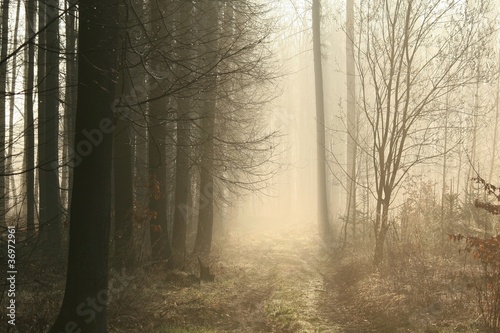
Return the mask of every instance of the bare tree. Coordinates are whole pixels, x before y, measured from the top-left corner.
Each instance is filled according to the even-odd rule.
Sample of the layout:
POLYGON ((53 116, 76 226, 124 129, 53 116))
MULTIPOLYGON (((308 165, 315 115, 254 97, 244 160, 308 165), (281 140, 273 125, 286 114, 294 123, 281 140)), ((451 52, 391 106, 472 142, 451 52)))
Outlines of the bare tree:
POLYGON ((439 154, 433 148, 437 144, 436 135, 440 131, 439 121, 443 115, 442 100, 448 93, 476 81, 474 52, 492 33, 484 15, 488 10, 488 1, 482 1, 473 7, 454 0, 445 3, 441 1, 401 0, 378 0, 374 1, 362 1, 358 10, 357 25, 356 63, 361 87, 359 106, 370 132, 372 146, 362 148, 370 157, 374 171, 375 187, 373 194, 376 200, 376 212, 374 224, 375 244, 374 262, 382 262, 384 244, 390 225, 389 219, 390 207, 399 186, 411 168, 439 154))

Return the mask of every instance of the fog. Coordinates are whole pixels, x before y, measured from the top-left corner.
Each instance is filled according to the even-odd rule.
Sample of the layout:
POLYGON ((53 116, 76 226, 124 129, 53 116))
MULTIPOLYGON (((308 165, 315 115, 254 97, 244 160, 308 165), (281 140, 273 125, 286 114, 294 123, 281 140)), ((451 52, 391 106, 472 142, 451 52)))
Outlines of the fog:
POLYGON ((178 1, 112 0, 72 1, 2 1, 0 9, 0 262, 7 276, 0 299, 0 332, 145 332, 149 333, 296 332, 500 332, 500 212, 499 157, 500 95, 499 2, 487 0, 386 0, 178 1))

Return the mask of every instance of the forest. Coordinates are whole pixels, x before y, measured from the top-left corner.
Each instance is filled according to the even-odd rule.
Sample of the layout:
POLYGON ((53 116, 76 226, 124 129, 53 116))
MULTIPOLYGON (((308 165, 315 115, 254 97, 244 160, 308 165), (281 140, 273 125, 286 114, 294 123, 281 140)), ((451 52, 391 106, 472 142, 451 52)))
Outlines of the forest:
POLYGON ((426 332, 500 333, 500 146, 500 0, 40 0, 0 0, 0 332, 13 333, 380 333, 426 332))

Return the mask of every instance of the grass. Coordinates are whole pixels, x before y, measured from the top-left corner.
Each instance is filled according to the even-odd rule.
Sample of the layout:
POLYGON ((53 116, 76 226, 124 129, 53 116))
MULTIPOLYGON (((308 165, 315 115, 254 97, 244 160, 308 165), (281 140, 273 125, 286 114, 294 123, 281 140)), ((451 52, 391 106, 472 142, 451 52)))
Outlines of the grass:
POLYGON ((216 333, 218 332, 213 330, 202 328, 192 328, 188 329, 184 328, 163 327, 161 328, 153 331, 152 333, 216 333))
MULTIPOLYGON (((474 289, 469 287, 472 278, 462 263, 464 256, 451 246, 441 255, 405 244, 395 245, 389 248, 386 262, 377 268, 371 264, 371 249, 353 248, 334 258, 320 251, 315 238, 306 232, 245 235, 244 241, 239 236, 232 236, 212 253, 211 268, 216 275, 215 283, 192 283, 189 273, 197 274, 197 260, 187 270, 189 274, 166 272, 163 266, 153 266, 129 273, 135 277, 131 284, 115 296, 109 307, 109 333, 207 333, 236 332, 240 333, 273 332, 287 333, 340 332, 449 333, 453 332, 472 333, 484 332, 477 314, 474 289)), ((42 284, 29 280, 23 281, 19 299, 19 325, 16 332, 33 333, 46 331, 57 314, 63 294, 62 273, 45 270, 42 284)), ((33 272, 43 270, 34 266, 33 272)), ((0 321, 0 332, 5 331, 0 321)))

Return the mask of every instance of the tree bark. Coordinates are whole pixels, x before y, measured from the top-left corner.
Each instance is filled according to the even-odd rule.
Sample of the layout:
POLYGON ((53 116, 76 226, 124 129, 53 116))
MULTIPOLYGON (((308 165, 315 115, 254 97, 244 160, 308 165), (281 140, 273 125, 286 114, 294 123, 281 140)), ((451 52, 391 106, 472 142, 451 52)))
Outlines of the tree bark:
POLYGON ((379 264, 383 261, 384 255, 384 248, 387 232, 389 228, 389 222, 388 218, 389 208, 389 200, 379 200, 377 203, 377 207, 375 229, 375 238, 374 261, 375 266, 379 264))
MULTIPOLYGON (((5 151, 6 151, 5 139, 6 121, 5 123, 6 109, 7 68, 8 62, 4 62, 0 67, 0 227, 5 226, 6 224, 7 200, 6 186, 5 181, 7 177, 5 177, 6 169, 5 161, 6 157, 5 151)), ((2 4, 2 26, 1 35, 2 37, 0 55, 0 59, 6 59, 8 51, 9 24, 8 26, 9 16, 9 8, 10 0, 4 0, 2 4)))
POLYGON ((56 18, 58 14, 58 1, 52 0, 46 2, 46 22, 51 22, 47 28, 46 41, 46 58, 47 62, 46 73, 46 83, 45 104, 43 120, 43 124, 39 124, 43 129, 43 134, 44 140, 38 143, 44 146, 40 158, 41 167, 40 170, 40 177, 44 179, 44 183, 40 187, 40 197, 44 196, 44 205, 39 208, 45 210, 44 218, 40 222, 40 231, 41 243, 49 256, 59 256, 61 249, 60 221, 62 216, 59 187, 59 165, 58 161, 59 141, 59 37, 59 20, 56 18))
POLYGON ((176 165, 175 190, 175 206, 173 226, 172 247, 176 261, 185 254, 186 246, 187 216, 186 212, 188 205, 189 177, 189 147, 190 143, 189 136, 189 115, 190 100, 183 98, 177 98, 178 118, 177 122, 176 165))
MULTIPOLYGON (((25 113, 24 124, 25 134, 24 139, 25 159, 24 163, 26 172, 25 176, 26 180, 27 230, 27 237, 31 241, 35 231, 35 182, 34 178, 35 158, 35 136, 34 125, 33 106, 35 51, 35 44, 32 38, 28 46, 28 50, 26 78, 25 113)), ((36 7, 35 0, 28 0, 27 5, 27 10, 26 35, 31 39, 34 35, 36 30, 34 25, 36 12, 36 7)))
POLYGON ((354 241, 356 236, 357 190, 357 167, 356 163, 357 155, 357 141, 358 137, 357 132, 357 126, 356 97, 354 43, 354 0, 347 0, 347 15, 346 48, 347 91, 347 167, 347 200, 347 212, 346 225, 352 224, 352 236, 354 241))
POLYGON ((46 206, 46 195, 44 191, 46 187, 46 173, 42 170, 44 162, 46 144, 45 143, 45 127, 46 123, 45 119, 46 83, 46 74, 47 46, 46 39, 47 31, 45 30, 46 20, 46 2, 38 1, 38 43, 37 66, 37 91, 38 97, 37 118, 37 154, 38 164, 37 169, 38 173, 37 177, 38 183, 38 235, 40 236, 41 225, 45 223, 47 219, 46 206))
POLYGON ((218 9, 216 1, 210 1, 203 4, 203 9, 204 15, 202 25, 202 29, 208 37, 205 48, 203 53, 204 67, 214 68, 208 75, 203 114, 202 133, 202 152, 200 166, 200 175, 199 208, 197 231, 194 252, 208 254, 211 250, 214 219, 214 184, 213 180, 214 168, 214 129, 216 113, 217 91, 217 66, 215 65, 217 61, 217 35, 218 9))
POLYGON ((114 216, 115 226, 115 235, 114 233, 115 246, 114 261, 117 267, 130 267, 134 265, 133 254, 133 209, 134 205, 133 194, 133 180, 131 134, 131 125, 129 120, 123 117, 119 117, 116 122, 116 128, 114 131, 114 156, 113 160, 114 166, 114 202, 115 212, 114 216))
POLYGON ((66 17, 66 77, 65 100, 64 128, 65 134, 63 138, 63 160, 65 164, 62 177, 62 188, 61 201, 63 205, 69 209, 71 202, 70 188, 72 188, 73 172, 74 169, 67 165, 67 162, 74 158, 72 148, 74 144, 75 116, 77 89, 77 82, 76 41, 77 37, 76 20, 76 0, 67 1, 68 7, 66 17))
MULTIPOLYGON (((169 228, 167 212, 167 158, 166 151, 167 133, 168 99, 165 97, 161 98, 156 98, 150 104, 148 123, 149 121, 148 134, 149 170, 150 186, 149 209, 152 214, 151 225, 151 234, 152 254, 155 259, 166 260, 171 259, 172 251, 169 236, 169 228)), ((170 22, 164 22, 165 18, 162 14, 167 12, 159 2, 151 1, 150 6, 153 38, 163 40, 169 33, 165 28, 165 23, 169 29, 171 26, 170 22)), ((163 75, 168 72, 167 65, 163 62, 160 56, 157 60, 155 56, 151 66, 159 71, 163 75)), ((161 95, 166 84, 165 80, 156 80, 154 89, 150 93, 152 98, 161 95)), ((161 48, 160 44, 156 47, 161 48)))
POLYGON ((313 0, 312 5, 313 50, 314 60, 316 108, 317 153, 317 167, 318 207, 318 219, 320 235, 325 242, 330 243, 332 238, 331 229, 328 219, 328 214, 327 193, 326 184, 327 180, 326 176, 325 137, 324 95, 322 62, 321 57, 321 50, 320 21, 321 17, 320 12, 320 0, 313 0))
POLYGON ((167 185, 167 164, 165 152, 166 136, 166 128, 164 123, 156 120, 160 119, 166 115, 166 104, 163 98, 152 103, 150 107, 151 116, 150 118, 148 147, 149 151, 149 172, 151 184, 150 187, 151 194, 149 200, 149 209, 153 215, 151 222, 152 227, 151 230, 152 253, 155 258, 160 259, 169 259, 171 256, 171 249, 169 237, 168 227, 166 191, 167 185))
POLYGON ((116 74, 118 28, 119 18, 118 9, 120 2, 112 0, 87 0, 79 3, 78 72, 78 97, 77 102, 74 170, 74 183, 70 213, 70 236, 67 279, 65 293, 60 312, 50 332, 75 331, 81 329, 80 333, 107 333, 107 301, 112 290, 108 290, 108 255, 111 202, 111 178, 114 119, 113 108, 116 74))
MULTIPOLYGON (((16 94, 12 93, 10 97, 9 114, 9 124, 8 126, 9 130, 8 151, 6 159, 6 166, 7 174, 12 174, 13 170, 13 156, 14 136, 14 123, 15 101, 16 94)), ((5 188, 8 200, 7 201, 9 209, 17 210, 18 200, 17 190, 15 184, 16 177, 12 176, 8 176, 5 188)), ((20 16, 20 12, 21 2, 18 2, 16 10, 13 41, 13 49, 16 49, 18 44, 18 35, 20 16)), ((12 58, 12 71, 10 88, 12 92, 16 91, 17 74, 18 66, 16 59, 12 58)))
MULTIPOLYGON (((211 100, 206 101, 206 110, 204 122, 202 129, 204 136, 204 142, 202 146, 203 150, 201 160, 199 204, 198 224, 194 252, 199 253, 209 253, 211 248, 214 217, 214 206, 213 159, 213 136, 215 117, 215 111, 216 103, 215 96, 211 96, 211 100)), ((215 81, 214 86, 215 91, 215 81)))
MULTIPOLYGON (((177 263, 185 253, 186 247, 187 217, 186 211, 188 207, 189 175, 189 160, 190 142, 189 138, 190 122, 189 115, 191 104, 191 98, 181 95, 176 98, 177 106, 177 128, 176 132, 177 136, 176 151, 175 206, 172 237, 173 265, 177 265, 177 263)), ((190 18, 192 7, 192 3, 188 3, 180 7, 180 18, 178 26, 179 36, 184 45, 190 45, 190 18)), ((190 74, 189 69, 183 66, 178 66, 177 71, 178 83, 182 85, 183 83, 188 81, 190 74)), ((178 56, 181 61, 188 58, 188 50, 185 46, 180 48, 178 56)))

